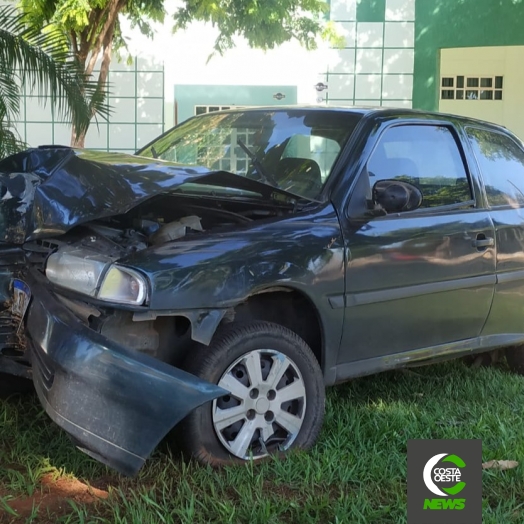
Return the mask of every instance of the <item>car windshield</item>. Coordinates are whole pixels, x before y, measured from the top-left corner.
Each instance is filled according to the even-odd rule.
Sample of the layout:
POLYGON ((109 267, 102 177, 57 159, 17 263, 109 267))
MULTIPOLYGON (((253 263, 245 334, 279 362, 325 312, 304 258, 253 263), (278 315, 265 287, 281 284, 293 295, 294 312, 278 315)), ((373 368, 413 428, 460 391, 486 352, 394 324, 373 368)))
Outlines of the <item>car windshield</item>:
POLYGON ((274 110, 252 109, 207 114, 190 119, 164 134, 136 154, 188 165, 203 166, 213 171, 225 171, 260 181, 309 199, 315 199, 320 193, 330 174, 335 161, 362 116, 349 112, 314 109, 296 109, 274 110))

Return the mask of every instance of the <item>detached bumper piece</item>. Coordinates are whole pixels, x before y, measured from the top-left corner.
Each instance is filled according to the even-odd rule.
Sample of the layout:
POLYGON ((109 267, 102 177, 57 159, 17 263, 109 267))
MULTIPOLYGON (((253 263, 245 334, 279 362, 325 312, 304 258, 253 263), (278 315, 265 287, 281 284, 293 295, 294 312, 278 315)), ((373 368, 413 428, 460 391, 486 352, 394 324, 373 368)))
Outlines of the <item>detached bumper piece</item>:
POLYGON ((192 375, 145 355, 128 350, 87 327, 59 302, 38 277, 33 276, 27 279, 33 295, 26 323, 26 331, 31 350, 34 384, 40 400, 49 416, 72 437, 82 451, 126 475, 136 474, 155 447, 172 428, 195 408, 226 393, 223 389, 199 379, 192 375))

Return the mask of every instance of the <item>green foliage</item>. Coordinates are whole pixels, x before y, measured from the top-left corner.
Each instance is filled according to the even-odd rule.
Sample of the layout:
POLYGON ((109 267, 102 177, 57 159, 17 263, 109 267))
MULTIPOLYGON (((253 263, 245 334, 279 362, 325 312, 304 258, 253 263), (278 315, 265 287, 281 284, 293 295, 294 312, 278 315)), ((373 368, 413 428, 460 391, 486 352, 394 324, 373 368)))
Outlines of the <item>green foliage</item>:
MULTIPOLYGON (((332 25, 325 22, 322 15, 330 9, 326 0, 183 0, 174 14, 174 30, 187 28, 192 21, 209 22, 220 31, 213 49, 219 54, 232 47, 236 36, 244 37, 250 46, 267 50, 295 38, 308 49, 315 48, 317 35, 330 40, 334 45, 341 44, 332 25)), ((88 77, 92 75, 98 59, 102 55, 97 81, 99 93, 105 91, 107 78, 112 52, 127 49, 120 28, 120 14, 127 16, 132 26, 138 28, 145 36, 152 37, 154 33, 152 22, 164 22, 166 12, 163 0, 20 0, 20 6, 33 27, 40 28, 48 23, 62 34, 64 42, 71 41, 73 51, 88 77)), ((83 137, 78 140, 83 144, 83 137)))
POLYGON ((184 5, 174 14, 175 24, 174 29, 185 28, 194 20, 209 22, 219 30, 219 35, 215 43, 215 52, 222 53, 233 46, 233 37, 240 36, 245 38, 251 47, 269 49, 293 39, 297 40, 307 48, 312 49, 316 47, 316 36, 324 30, 324 24, 321 15, 329 9, 328 4, 321 0, 223 0, 219 1, 209 0, 184 1, 184 5))
POLYGON ((21 91, 26 88, 44 97, 56 110, 58 115, 66 119, 71 119, 74 126, 79 129, 86 129, 93 113, 107 114, 107 110, 96 92, 96 85, 85 81, 83 70, 69 52, 60 33, 45 26, 41 29, 26 25, 24 17, 11 6, 0 7, 0 158, 19 150, 24 146, 13 125, 13 121, 19 113, 21 91), (91 102, 87 102, 85 94, 91 102))

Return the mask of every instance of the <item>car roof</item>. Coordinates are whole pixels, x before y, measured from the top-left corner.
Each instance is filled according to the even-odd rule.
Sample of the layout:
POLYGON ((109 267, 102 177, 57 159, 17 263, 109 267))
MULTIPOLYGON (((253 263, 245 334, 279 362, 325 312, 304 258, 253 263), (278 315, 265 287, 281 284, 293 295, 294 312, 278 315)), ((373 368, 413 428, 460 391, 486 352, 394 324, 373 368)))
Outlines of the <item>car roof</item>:
POLYGON ((370 119, 379 118, 382 120, 404 118, 402 119, 446 120, 465 126, 465 125, 488 127, 506 133, 511 134, 504 126, 470 117, 432 111, 426 111, 417 109, 405 108, 362 106, 311 105, 300 104, 296 105, 261 106, 251 107, 233 107, 218 112, 223 113, 242 111, 298 111, 303 110, 315 112, 318 111, 326 112, 349 113, 356 114, 370 119))

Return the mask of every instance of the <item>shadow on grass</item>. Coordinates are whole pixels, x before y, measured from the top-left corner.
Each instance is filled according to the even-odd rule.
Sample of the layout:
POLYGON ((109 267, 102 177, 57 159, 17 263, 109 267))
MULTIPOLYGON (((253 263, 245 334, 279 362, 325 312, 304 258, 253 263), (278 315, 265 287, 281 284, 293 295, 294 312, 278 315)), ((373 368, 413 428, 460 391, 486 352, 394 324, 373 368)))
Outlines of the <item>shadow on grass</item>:
POLYGON ((33 383, 29 380, 11 375, 0 373, 0 399, 5 399, 14 395, 27 394, 34 393, 33 383))
MULTIPOLYGON (((459 361, 410 370, 391 372, 363 378, 328 390, 325 423, 317 445, 309 452, 294 452, 285 460, 277 460, 218 470, 182 462, 175 448, 169 448, 164 441, 136 478, 128 480, 76 450, 70 440, 44 413, 34 395, 14 396, 0 402, 0 464, 8 466, 0 471, 0 494, 8 492, 20 497, 40 489, 43 477, 51 472, 59 476, 73 475, 92 486, 111 492, 108 501, 79 508, 67 522, 88 522, 93 515, 105 522, 155 524, 160 521, 158 515, 172 515, 175 521, 196 523, 249 522, 286 522, 309 523, 324 522, 405 523, 406 501, 406 444, 410 438, 480 438, 483 442, 483 459, 518 459, 524 455, 523 378, 504 372, 504 366, 472 369, 459 361)), ((520 468, 506 472, 484 472, 484 516, 487 523, 524 522, 520 509, 524 490, 524 475, 520 468)))

